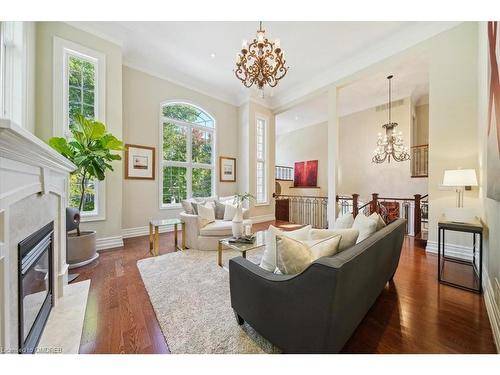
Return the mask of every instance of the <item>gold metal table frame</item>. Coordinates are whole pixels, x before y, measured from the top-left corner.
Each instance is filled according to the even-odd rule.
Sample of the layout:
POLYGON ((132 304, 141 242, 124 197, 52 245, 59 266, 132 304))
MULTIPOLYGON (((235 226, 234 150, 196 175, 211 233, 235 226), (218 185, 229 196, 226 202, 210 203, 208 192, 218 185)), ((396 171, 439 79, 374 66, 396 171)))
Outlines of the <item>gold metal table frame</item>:
POLYGON ((186 237, 185 230, 185 223, 178 219, 163 219, 159 220, 149 220, 149 249, 150 253, 154 256, 159 256, 159 228, 163 226, 174 226, 174 239, 175 251, 179 250, 183 251, 186 247, 185 241, 186 237), (181 226, 182 233, 181 242, 181 246, 178 245, 178 229, 179 223, 181 226))

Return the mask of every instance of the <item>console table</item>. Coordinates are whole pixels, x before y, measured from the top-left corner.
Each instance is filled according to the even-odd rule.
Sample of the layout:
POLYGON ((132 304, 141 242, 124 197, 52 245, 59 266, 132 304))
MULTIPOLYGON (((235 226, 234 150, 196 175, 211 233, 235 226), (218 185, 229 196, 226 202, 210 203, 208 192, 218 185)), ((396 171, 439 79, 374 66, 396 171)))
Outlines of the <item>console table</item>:
POLYGON ((477 218, 472 222, 468 223, 464 223, 449 221, 442 217, 438 223, 438 280, 440 283, 478 293, 482 293, 482 261, 483 239, 483 225, 477 218), (452 231, 472 234, 473 253, 471 261, 457 258, 446 255, 445 248, 445 231, 452 231), (444 270, 446 262, 450 262, 467 266, 472 267, 472 285, 468 286, 458 282, 447 280, 444 276, 444 270))

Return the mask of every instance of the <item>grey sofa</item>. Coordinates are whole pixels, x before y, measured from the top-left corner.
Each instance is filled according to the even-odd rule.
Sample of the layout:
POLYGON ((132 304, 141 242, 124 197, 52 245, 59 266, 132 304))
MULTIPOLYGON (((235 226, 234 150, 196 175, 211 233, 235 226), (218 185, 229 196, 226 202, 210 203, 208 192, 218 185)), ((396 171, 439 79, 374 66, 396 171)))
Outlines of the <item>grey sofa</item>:
POLYGON ((339 352, 358 326, 385 286, 388 281, 392 280, 398 266, 405 230, 405 219, 398 219, 360 243, 334 256, 321 258, 312 263, 305 271, 297 275, 278 275, 265 271, 257 265, 241 257, 231 259, 229 263, 231 303, 240 325, 245 321, 272 343, 286 353, 335 353, 339 352))

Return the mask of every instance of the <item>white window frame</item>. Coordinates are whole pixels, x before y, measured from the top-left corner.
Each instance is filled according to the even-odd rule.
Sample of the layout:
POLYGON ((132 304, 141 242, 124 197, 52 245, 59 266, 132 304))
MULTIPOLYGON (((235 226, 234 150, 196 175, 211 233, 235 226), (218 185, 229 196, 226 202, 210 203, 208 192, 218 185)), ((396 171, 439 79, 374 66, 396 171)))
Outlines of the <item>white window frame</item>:
POLYGON ((270 204, 269 195, 269 142, 269 117, 260 114, 256 114, 255 121, 255 157, 256 161, 255 166, 255 186, 256 198, 254 206, 265 206, 270 204), (265 201, 259 201, 257 195, 257 166, 259 163, 263 163, 264 169, 264 191, 265 201), (264 158, 257 158, 257 151, 258 147, 257 138, 257 129, 259 120, 264 122, 264 135, 263 139, 264 145, 264 158))
POLYGON ((7 51, 6 44, 6 22, 0 22, 0 118, 7 118, 6 105, 6 95, 7 91, 6 78, 6 49, 7 51))
MULTIPOLYGON (((53 135, 66 137, 70 136, 68 115, 69 111, 68 98, 69 91, 68 82, 68 58, 71 56, 86 60, 94 64, 96 69, 96 77, 94 91, 94 115, 96 120, 105 123, 105 110, 106 80, 105 76, 106 68, 106 58, 104 54, 73 42, 55 36, 53 39, 53 135)), ((95 204, 95 209, 91 212, 81 212, 81 222, 94 221, 106 220, 106 183, 103 181, 95 181, 96 185, 95 204)))
POLYGON ((174 204, 163 204, 163 168, 167 166, 183 167, 186 168, 187 194, 187 199, 192 198, 192 168, 203 168, 211 170, 211 196, 215 196, 217 188, 216 183, 216 128, 216 120, 214 116, 202 107, 186 100, 169 100, 160 104, 159 135, 158 161, 159 169, 159 209, 178 209, 182 207, 181 202, 177 202, 174 204), (187 128, 187 135, 186 162, 163 160, 163 122, 169 122, 187 128), (183 104, 192 106, 207 114, 213 121, 214 126, 212 128, 163 116, 163 107, 176 104, 183 104), (210 132, 212 135, 212 147, 211 164, 195 163, 192 162, 192 128, 210 132))

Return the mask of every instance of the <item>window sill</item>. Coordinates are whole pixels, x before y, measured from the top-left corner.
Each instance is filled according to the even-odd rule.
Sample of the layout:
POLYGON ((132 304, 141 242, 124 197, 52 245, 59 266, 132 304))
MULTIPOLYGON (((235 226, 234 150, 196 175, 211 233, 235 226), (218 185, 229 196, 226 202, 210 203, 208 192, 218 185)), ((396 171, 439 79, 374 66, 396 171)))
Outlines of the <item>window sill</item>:
POLYGON ((256 203, 255 202, 254 207, 266 206, 269 206, 270 204, 270 202, 265 202, 261 203, 256 203))
POLYGON ((177 210, 182 209, 182 205, 180 204, 176 204, 174 205, 160 205, 160 210, 177 210))
POLYGON ((81 215, 80 222, 82 223, 91 222, 102 221, 106 220, 106 219, 105 215, 101 215, 98 214, 94 215, 81 215))

